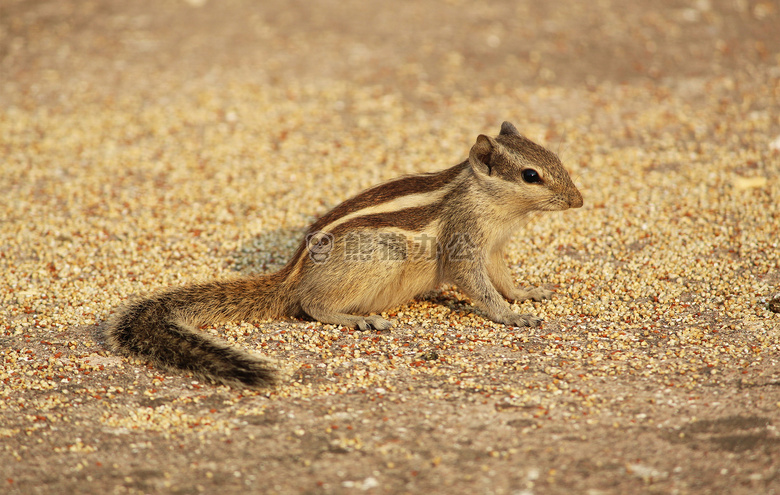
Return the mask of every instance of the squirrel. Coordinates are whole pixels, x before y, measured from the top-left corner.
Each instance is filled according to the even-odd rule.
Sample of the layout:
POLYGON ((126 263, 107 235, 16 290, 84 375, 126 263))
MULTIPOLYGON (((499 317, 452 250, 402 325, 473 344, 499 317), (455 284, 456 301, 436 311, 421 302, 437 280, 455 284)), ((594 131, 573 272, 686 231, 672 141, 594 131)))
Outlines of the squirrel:
POLYGON ((507 242, 531 212, 564 210, 583 206, 583 199, 557 155, 520 134, 513 124, 504 121, 497 137, 479 135, 466 161, 442 171, 400 177, 364 191, 332 209, 310 226, 291 260, 278 273, 252 275, 167 289, 129 303, 117 311, 102 331, 108 348, 118 354, 144 358, 163 369, 186 372, 230 386, 261 388, 277 383, 276 370, 272 361, 231 346, 200 331, 198 327, 223 322, 305 316, 323 323, 382 331, 391 327, 393 323, 375 314, 404 303, 445 283, 455 284, 495 322, 517 326, 539 326, 541 318, 513 312, 508 302, 549 298, 552 292, 542 288, 516 289, 503 256, 507 242))

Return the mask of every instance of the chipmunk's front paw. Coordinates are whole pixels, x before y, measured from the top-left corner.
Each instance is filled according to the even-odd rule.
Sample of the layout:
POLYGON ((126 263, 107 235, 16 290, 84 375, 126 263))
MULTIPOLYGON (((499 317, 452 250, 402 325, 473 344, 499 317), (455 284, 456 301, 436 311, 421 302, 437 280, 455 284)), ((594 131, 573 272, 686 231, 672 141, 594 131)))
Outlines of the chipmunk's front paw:
POLYGON ((495 319, 498 323, 502 323, 506 325, 521 327, 539 327, 544 319, 528 314, 521 314, 511 313, 495 319))
POLYGON ((551 299, 553 292, 549 290, 539 287, 527 290, 519 289, 515 289, 511 295, 511 299, 515 301, 520 302, 528 300, 540 301, 544 299, 551 299))

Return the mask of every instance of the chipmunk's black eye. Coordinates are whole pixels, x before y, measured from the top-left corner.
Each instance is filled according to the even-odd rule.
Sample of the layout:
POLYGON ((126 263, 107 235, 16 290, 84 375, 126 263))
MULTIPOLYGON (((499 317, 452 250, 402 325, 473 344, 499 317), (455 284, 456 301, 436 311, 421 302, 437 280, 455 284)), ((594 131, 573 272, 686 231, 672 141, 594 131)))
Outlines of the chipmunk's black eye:
POLYGON ((538 173, 538 172, 533 169, 524 169, 521 173, 523 180, 527 183, 537 183, 541 182, 541 178, 538 173))

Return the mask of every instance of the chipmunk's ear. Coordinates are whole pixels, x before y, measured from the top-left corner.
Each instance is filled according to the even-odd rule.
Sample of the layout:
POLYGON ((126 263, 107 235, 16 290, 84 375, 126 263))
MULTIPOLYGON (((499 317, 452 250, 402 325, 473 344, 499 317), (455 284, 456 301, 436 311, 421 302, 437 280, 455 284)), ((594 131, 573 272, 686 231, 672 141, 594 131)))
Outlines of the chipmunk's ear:
POLYGON ((500 134, 498 135, 520 135, 519 131, 516 128, 513 124, 507 121, 504 121, 501 126, 500 134))
POLYGON ((472 168, 479 174, 491 175, 495 156, 500 152, 500 145, 491 137, 484 135, 479 135, 475 143, 470 150, 469 161, 472 168))

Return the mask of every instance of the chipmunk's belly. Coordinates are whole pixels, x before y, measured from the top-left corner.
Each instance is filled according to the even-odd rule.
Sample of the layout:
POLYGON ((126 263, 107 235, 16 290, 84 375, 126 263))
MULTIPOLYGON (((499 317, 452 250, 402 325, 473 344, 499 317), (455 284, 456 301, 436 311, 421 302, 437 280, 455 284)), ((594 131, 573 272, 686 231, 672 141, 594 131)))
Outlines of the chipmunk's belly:
MULTIPOLYGON (((437 267, 438 261, 435 243, 419 243, 420 235, 405 235, 405 248, 393 250, 379 244, 380 249, 373 252, 372 258, 362 265, 355 266, 363 272, 363 279, 371 282, 361 290, 356 292, 349 308, 343 308, 346 312, 363 314, 383 311, 406 303, 420 294, 430 291, 439 285, 440 281, 437 267)), ((390 245, 398 249, 400 238, 390 245)))
POLYGON ((427 261, 410 262, 396 266, 387 266, 382 270, 376 270, 374 274, 378 275, 371 289, 364 291, 362 295, 353 300, 354 308, 349 308, 345 311, 352 313, 364 314, 384 311, 405 304, 420 294, 430 291, 439 285, 435 261, 425 260, 427 261))

